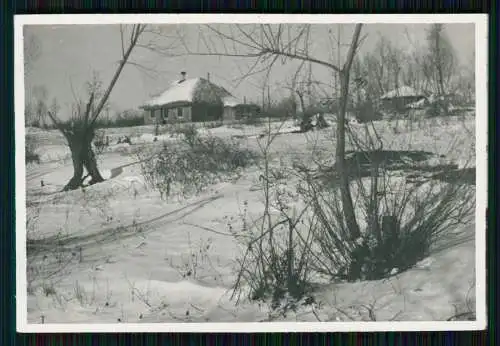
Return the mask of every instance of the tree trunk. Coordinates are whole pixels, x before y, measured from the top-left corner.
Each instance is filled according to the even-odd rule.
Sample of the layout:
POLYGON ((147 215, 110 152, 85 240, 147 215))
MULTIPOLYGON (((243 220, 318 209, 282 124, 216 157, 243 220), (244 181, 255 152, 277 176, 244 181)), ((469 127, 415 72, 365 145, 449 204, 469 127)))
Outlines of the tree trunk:
POLYGON ((76 189, 80 187, 82 183, 83 169, 83 161, 80 154, 80 151, 72 145, 70 148, 72 152, 72 160, 73 164, 74 172, 73 176, 63 189, 63 191, 75 190, 76 189))
POLYGON ((350 233, 351 239, 356 239, 360 237, 360 231, 357 223, 352 199, 350 191, 349 180, 349 175, 345 163, 345 116, 347 105, 349 86, 349 71, 343 71, 340 72, 341 94, 341 102, 337 122, 337 136, 336 157, 336 161, 338 169, 343 210, 345 221, 350 233))
POLYGON ((84 155, 84 159, 83 163, 87 171, 91 177, 91 179, 89 183, 90 185, 104 181, 104 179, 98 170, 96 158, 91 146, 91 142, 87 143, 84 149, 85 150, 84 155))
POLYGON ((74 172, 73 176, 63 189, 64 191, 74 190, 82 186, 83 179, 84 166, 91 178, 90 184, 95 184, 104 181, 104 180, 97 167, 97 163, 95 155, 92 149, 91 143, 94 136, 91 130, 87 129, 84 131, 70 135, 66 135, 69 147, 71 151, 74 172))
POLYGON ((399 69, 396 68, 395 73, 394 71, 395 75, 394 78, 395 90, 398 90, 399 86, 399 69))

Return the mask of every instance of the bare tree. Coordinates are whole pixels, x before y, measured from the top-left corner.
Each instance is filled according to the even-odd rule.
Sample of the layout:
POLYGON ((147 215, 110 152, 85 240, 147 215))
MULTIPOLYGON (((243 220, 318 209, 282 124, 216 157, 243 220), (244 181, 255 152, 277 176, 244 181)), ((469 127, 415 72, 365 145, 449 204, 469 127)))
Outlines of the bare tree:
POLYGON ((121 58, 111 80, 106 88, 102 88, 102 84, 96 77, 87 84, 87 102, 78 100, 73 108, 73 113, 69 121, 62 121, 53 110, 48 112, 50 118, 66 139, 71 152, 74 171, 73 176, 63 189, 65 191, 80 187, 84 179, 83 174, 85 169, 91 178, 90 185, 104 181, 98 169, 95 154, 92 148, 91 144, 95 134, 96 122, 103 112, 110 96, 126 64, 130 64, 147 72, 147 68, 130 59, 132 52, 137 48, 145 48, 160 54, 167 55, 171 46, 162 46, 156 40, 170 36, 164 34, 163 30, 150 27, 144 24, 135 24, 128 27, 121 24, 119 28, 121 43, 121 58), (155 35, 148 43, 141 43, 140 39, 146 32, 155 35))
MULTIPOLYGON (((366 88, 371 96, 379 96, 393 89, 396 89, 401 86, 401 82, 409 85, 407 76, 408 70, 406 62, 411 63, 411 59, 407 61, 409 57, 405 55, 402 49, 398 46, 389 41, 386 37, 380 36, 373 51, 365 54, 360 61, 361 67, 360 75, 366 76, 365 80, 368 82, 366 88)), ((414 69, 412 65, 413 70, 409 73, 413 73, 414 69)))
POLYGON ((391 76, 393 80, 393 85, 394 89, 398 89, 400 86, 400 80, 402 69, 402 52, 400 48, 390 44, 388 47, 388 54, 390 70, 391 76))
POLYGON ((48 91, 46 86, 42 85, 33 87, 32 93, 34 100, 34 117, 33 121, 35 125, 41 126, 45 121, 48 110, 48 91))
POLYGON ((306 83, 302 80, 300 74, 305 62, 303 60, 293 75, 290 81, 283 86, 286 89, 290 91, 289 101, 293 104, 293 117, 296 117, 297 113, 297 96, 299 102, 300 108, 303 113, 306 111, 306 107, 305 98, 307 91, 305 88, 306 83))
MULTIPOLYGON (((46 88, 42 86, 36 86, 29 90, 25 96, 25 124, 29 126, 40 122, 41 112, 46 104, 47 92, 46 88)), ((24 42, 23 49, 24 60, 23 58, 25 75, 30 73, 34 65, 41 55, 41 46, 39 38, 33 34, 25 31, 23 37, 24 42)))
POLYGON ((26 73, 30 72, 34 64, 38 59, 41 55, 41 46, 39 38, 33 34, 29 34, 25 32, 23 37, 24 41, 24 68, 26 73))
POLYGON ((453 79, 448 88, 449 88, 450 93, 455 94, 459 96, 458 100, 463 103, 472 103, 475 99, 475 90, 474 86, 475 82, 474 60, 474 56, 472 56, 472 59, 458 69, 453 79))
POLYGON ((420 91, 423 89, 422 80, 422 73, 420 67, 417 53, 403 53, 401 59, 401 60, 405 62, 403 67, 402 74, 402 80, 405 85, 412 86, 416 90, 420 91))
POLYGON ((57 98, 53 97, 52 100, 51 104, 48 110, 48 112, 51 112, 52 114, 56 114, 60 111, 61 107, 57 99, 57 98))
MULTIPOLYGON (((194 52, 185 44, 186 48, 190 54, 205 55, 213 55, 249 58, 254 58, 255 61, 251 68, 252 72, 246 74, 255 73, 259 65, 264 65, 261 71, 269 70, 278 61, 294 60, 303 61, 325 67, 331 70, 339 77, 340 85, 340 102, 337 120, 336 137, 336 150, 335 154, 340 181, 340 187, 345 221, 353 239, 360 237, 360 229, 354 213, 354 207, 345 165, 346 114, 349 92, 350 71, 356 53, 363 40, 360 36, 362 25, 356 23, 345 62, 341 65, 319 56, 311 55, 312 36, 311 25, 276 25, 265 24, 248 26, 240 25, 231 26, 229 33, 214 26, 207 26, 208 30, 219 38, 223 48, 214 48, 209 38, 204 37, 200 30, 201 40, 205 44, 206 52, 194 52)), ((333 32, 329 29, 329 35, 333 36, 333 32)))
POLYGON ((48 111, 48 91, 45 85, 36 85, 31 88, 27 90, 25 97, 25 124, 29 126, 41 126, 45 119, 48 111))
POLYGON ((362 64, 366 67, 365 73, 370 77, 368 79, 370 82, 369 88, 371 89, 373 94, 381 95, 389 91, 391 82, 390 74, 389 57, 390 45, 392 44, 384 37, 380 35, 373 52, 364 56, 362 64))
POLYGON ((414 87, 416 90, 429 92, 432 88, 431 85, 431 81, 428 77, 428 73, 427 69, 428 63, 428 55, 425 48, 416 42, 410 32, 405 28, 405 33, 410 47, 409 51, 403 54, 403 58, 405 62, 403 72, 403 80, 405 84, 414 87))
POLYGON ((34 115, 33 104, 31 99, 27 97, 25 97, 24 115, 25 117, 25 126, 31 126, 33 125, 34 115))
POLYGON ((444 95, 447 93, 449 84, 452 77, 455 72, 456 67, 455 60, 455 55, 453 48, 444 32, 444 25, 436 23, 431 26, 427 33, 428 50, 427 54, 427 58, 424 62, 424 69, 427 77, 433 86, 438 95, 444 95))

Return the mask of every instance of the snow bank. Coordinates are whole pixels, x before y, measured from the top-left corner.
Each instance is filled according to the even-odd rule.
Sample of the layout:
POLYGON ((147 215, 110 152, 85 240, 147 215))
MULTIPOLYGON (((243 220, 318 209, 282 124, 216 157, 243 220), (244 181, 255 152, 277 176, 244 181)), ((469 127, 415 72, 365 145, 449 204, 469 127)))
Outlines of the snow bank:
MULTIPOLYGON (((69 232, 76 240, 67 247, 79 246, 78 239, 90 236, 83 251, 83 261, 70 263, 67 274, 53 277, 56 294, 47 296, 40 290, 28 296, 28 318, 30 323, 40 323, 43 314, 45 323, 81 322, 87 323, 146 322, 180 322, 189 321, 210 322, 259 321, 268 318, 266 308, 251 302, 243 302, 238 308, 228 298, 228 291, 235 279, 234 260, 240 249, 229 236, 191 225, 198 225, 226 234, 229 220, 235 228, 242 222, 239 218, 243 201, 248 202, 248 221, 261 215, 262 191, 252 191, 250 187, 259 174, 255 167, 244 170, 242 178, 236 183, 219 184, 215 186, 219 199, 211 200, 205 195, 177 203, 160 199, 159 194, 142 188, 143 180, 132 155, 120 155, 111 153, 105 155, 99 167, 106 181, 86 188, 59 194, 43 205, 37 226, 41 233, 53 235, 61 230, 69 232), (188 249, 199 254, 198 242, 200 238, 214 240, 209 252, 210 263, 198 266, 197 277, 183 278, 172 264, 192 263, 188 249), (223 282, 215 281, 212 274, 215 270, 221 273, 223 282), (112 171, 122 167, 122 172, 111 179, 112 171), (84 299, 81 303, 76 296, 77 287, 84 299), (140 192, 137 196, 133 190, 137 187, 140 192)), ((388 320, 395 316, 397 320, 442 320, 454 314, 454 300, 465 297, 474 273, 474 243, 468 243, 457 249, 450 249, 425 262, 419 263, 419 267, 386 280, 332 285, 319 288, 316 297, 323 307, 316 313, 324 320, 347 319, 335 309, 339 307, 351 312, 350 307, 377 303, 377 320, 388 320)), ((461 131, 459 125, 436 127, 429 131, 413 131, 413 138, 409 139, 409 133, 393 134, 389 122, 377 122, 377 131, 398 150, 403 150, 413 142, 413 149, 433 151, 430 134, 436 135, 438 144, 445 143, 461 131)), ((33 169, 33 186, 27 185, 29 190, 57 191, 72 175, 71 161, 65 165, 45 164, 33 169), (40 189, 41 177, 47 185, 40 189)), ((298 135, 277 136, 278 154, 294 155, 306 149, 304 136, 298 135)), ((225 126, 212 129, 200 129, 200 133, 224 136, 252 134, 261 134, 266 126, 242 126, 238 128, 225 126)), ((316 321, 316 317, 307 305, 296 314, 290 313, 285 319, 316 321)), ((65 146, 42 146, 40 150, 46 158, 69 153, 65 146)), ((394 190, 403 192, 406 182, 403 177, 394 176, 389 179, 394 190)), ((147 133, 135 137, 131 136, 132 143, 154 143, 154 135, 147 133)), ((135 145, 121 144, 111 146, 111 152, 121 150, 129 152, 135 145)), ((282 126, 280 133, 296 130, 297 126, 292 121, 282 126)), ((352 186, 353 198, 359 200, 361 192, 359 187, 352 186)), ((167 134, 158 136, 158 142, 176 139, 167 134)), ((465 140, 454 151, 469 147, 465 140)), ((363 186, 369 192, 370 180, 364 179, 363 186)), ((332 152, 331 142, 325 143, 325 151, 332 152)), ((281 124, 274 123, 272 127, 276 132, 281 124)), ((456 161, 462 167, 467 161, 456 161)), ((436 183, 437 194, 441 185, 436 183)), ((428 185, 422 185, 423 193, 428 185)))
POLYGON ((39 154, 41 163, 42 162, 48 162, 59 161, 67 159, 71 157, 71 153, 68 147, 66 146, 56 146, 50 145, 52 146, 45 146, 35 151, 39 154))
POLYGON ((152 143, 157 141, 161 142, 170 141, 175 141, 179 139, 180 135, 172 134, 163 134, 156 136, 152 134, 145 133, 137 137, 132 138, 132 143, 142 143, 140 144, 148 143, 152 143))

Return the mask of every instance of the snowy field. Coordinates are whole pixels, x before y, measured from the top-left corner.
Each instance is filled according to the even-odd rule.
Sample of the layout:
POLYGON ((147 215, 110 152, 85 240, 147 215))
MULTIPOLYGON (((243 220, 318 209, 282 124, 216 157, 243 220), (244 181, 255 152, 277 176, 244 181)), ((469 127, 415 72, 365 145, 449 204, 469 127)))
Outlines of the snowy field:
MULTIPOLYGON (((144 182, 136 153, 147 148, 158 148, 166 141, 179 141, 179 135, 166 133, 154 138, 152 125, 134 128, 109 129, 110 145, 99 157, 99 167, 106 182, 68 192, 59 192, 72 175, 71 159, 63 138, 57 131, 26 129, 36 140, 41 163, 28 165, 26 175, 27 213, 29 237, 38 241, 28 257, 28 323, 67 323, 246 322, 279 320, 286 321, 390 321, 442 321, 460 313, 475 309, 475 271, 474 222, 452 231, 450 245, 441 248, 414 268, 383 280, 348 283, 321 283, 315 293, 315 304, 303 306, 293 313, 275 315, 266 304, 242 301, 237 305, 229 298, 237 273, 236 259, 244 251, 228 232, 229 224, 237 228, 244 205, 252 215, 261 215, 263 208, 262 190, 258 189, 260 169, 256 164, 225 180, 217 182, 198 195, 183 199, 175 196, 164 200, 144 182), (116 144, 118 137, 129 135, 133 144, 116 144)), ((475 117, 457 119, 436 119, 413 123, 380 121, 373 123, 386 150, 422 150, 445 156, 461 168, 475 167, 475 117)), ((273 132, 280 131, 271 148, 271 164, 276 166, 298 160, 308 166, 312 149, 334 154, 331 128, 300 135, 293 123, 282 125, 274 123, 273 132)), ((264 131, 264 126, 229 125, 217 128, 200 130, 201 135, 210 135, 228 139, 237 138, 246 146, 258 150, 258 138, 264 131)), ((365 130, 363 125, 352 125, 354 132, 362 136, 365 130)))

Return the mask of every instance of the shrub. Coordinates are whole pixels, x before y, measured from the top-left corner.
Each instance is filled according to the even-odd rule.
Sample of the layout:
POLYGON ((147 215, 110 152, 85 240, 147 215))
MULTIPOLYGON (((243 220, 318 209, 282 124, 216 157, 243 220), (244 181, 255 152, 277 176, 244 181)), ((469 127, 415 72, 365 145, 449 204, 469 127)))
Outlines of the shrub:
POLYGON ((117 144, 127 144, 132 145, 132 142, 130 137, 126 135, 122 137, 118 137, 117 144))
POLYGON ((191 239, 190 233, 187 234, 188 240, 188 249, 185 254, 181 256, 180 262, 176 261, 172 258, 166 258, 169 262, 171 267, 177 270, 179 274, 182 278, 190 278, 206 284, 210 284, 217 283, 217 281, 222 282, 222 277, 215 267, 211 257, 211 251, 213 248, 213 241, 210 237, 206 239, 200 238, 197 243, 192 242, 191 239))
POLYGON ((109 146, 109 136, 106 136, 106 134, 104 130, 96 130, 94 139, 93 143, 96 150, 96 154, 99 155, 103 153, 105 149, 109 146))
POLYGON ((263 193, 263 215, 257 219, 248 221, 247 216, 247 204, 245 204, 242 216, 241 232, 237 232, 235 228, 230 224, 229 231, 243 247, 243 255, 237 259, 238 267, 237 279, 234 284, 232 298, 237 297, 237 303, 242 294, 252 301, 265 302, 270 302, 271 311, 285 315, 290 310, 295 311, 299 304, 312 304, 311 266, 312 262, 310 249, 312 241, 311 232, 311 227, 304 222, 309 206, 296 205, 296 200, 300 196, 289 186, 292 176, 282 160, 279 167, 275 168, 270 167, 271 159, 269 152, 271 144, 276 137, 269 128, 264 143, 259 143, 263 159, 259 180, 263 193))
POLYGON ((181 127, 177 129, 177 133, 182 134, 183 136, 184 141, 192 148, 194 148, 198 143, 199 145, 199 138, 198 131, 195 125, 193 124, 187 126, 181 127))
POLYGON ((264 196, 264 212, 262 217, 257 220, 247 220, 247 204, 245 204, 241 218, 241 232, 237 232, 235 228, 230 224, 229 230, 244 249, 243 255, 237 259, 238 267, 237 279, 234 284, 232 298, 239 300, 243 292, 250 301, 265 302, 270 302, 271 311, 278 311, 285 316, 288 310, 296 310, 300 302, 306 304, 313 303, 311 278, 312 274, 311 267, 312 262, 310 248, 312 239, 310 229, 305 229, 303 218, 306 208, 299 210, 290 206, 289 194, 272 174, 267 181, 264 177, 260 180, 263 186, 264 196), (280 211, 277 213, 271 213, 271 206, 280 211))
POLYGON ((423 182, 410 182, 386 171, 379 172, 378 166, 373 168, 371 177, 356 177, 352 183, 352 190, 356 198, 357 220, 363 231, 361 237, 356 239, 352 238, 343 213, 339 189, 335 186, 325 188, 324 184, 315 180, 306 172, 302 180, 301 196, 313 207, 314 237, 317 246, 315 256, 315 270, 334 279, 351 281, 380 279, 407 270, 429 255, 432 247, 445 239, 449 231, 468 221, 475 204, 474 191, 466 184, 447 184, 434 180, 423 182))
POLYGON ((312 151, 312 161, 317 163, 318 169, 312 171, 310 165, 298 163, 291 169, 273 171, 269 151, 273 138, 269 131, 265 145, 260 145, 263 156, 263 165, 259 181, 263 191, 264 211, 254 220, 249 220, 245 204, 239 229, 230 224, 229 231, 243 247, 243 255, 237 259, 238 267, 237 277, 233 287, 233 298, 237 298, 237 304, 242 295, 251 300, 270 302, 272 311, 280 310, 283 314, 301 304, 315 303, 310 294, 316 280, 325 278, 332 281, 378 280, 409 269, 448 241, 453 230, 470 221, 475 204, 475 190, 463 179, 455 179, 450 184, 439 181, 435 169, 449 170, 449 167, 426 166, 431 153, 382 150, 383 144, 374 127, 375 137, 371 135, 367 124, 363 136, 350 132, 351 140, 356 150, 347 157, 350 193, 353 197, 355 218, 362 234, 355 239, 346 219, 337 179, 339 174, 337 165, 326 167, 321 164, 321 152, 312 151), (410 179, 407 169, 418 170, 416 179, 410 179), (297 186, 289 185, 293 180, 297 180, 297 186))
POLYGON ((209 185, 232 174, 239 168, 243 168, 254 163, 257 158, 256 153, 243 147, 237 141, 225 141, 216 137, 199 137, 196 131, 188 130, 185 142, 180 144, 164 143, 160 151, 148 159, 140 156, 142 173, 149 185, 160 192, 162 196, 169 196, 176 186, 184 196, 200 192, 209 185))

